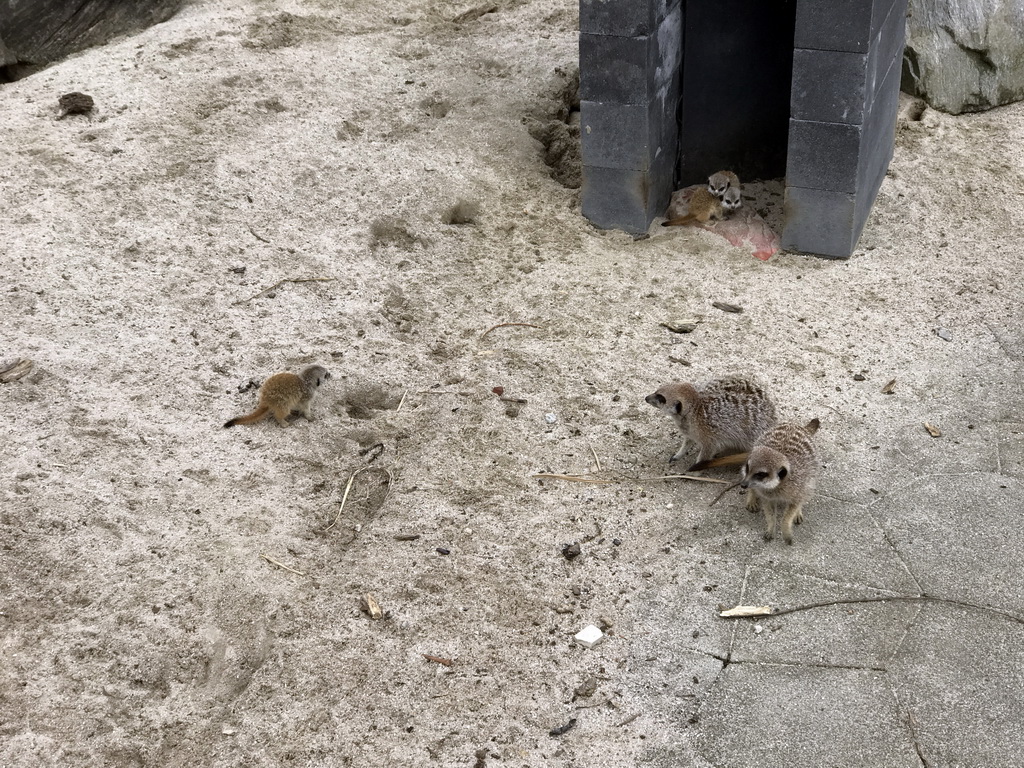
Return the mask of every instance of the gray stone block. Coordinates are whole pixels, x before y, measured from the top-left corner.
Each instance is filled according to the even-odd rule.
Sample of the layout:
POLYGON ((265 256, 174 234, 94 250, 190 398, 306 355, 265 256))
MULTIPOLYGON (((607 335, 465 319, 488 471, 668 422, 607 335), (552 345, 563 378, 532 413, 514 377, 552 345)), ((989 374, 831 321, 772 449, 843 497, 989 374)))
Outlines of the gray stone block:
POLYGON ((872 100, 888 73, 891 61, 895 58, 902 58, 905 35, 906 19, 906 0, 896 0, 892 8, 872 42, 868 63, 867 86, 868 102, 872 100))
POLYGON ((579 23, 581 32, 603 35, 613 35, 630 37, 650 34, 657 29, 665 18, 681 6, 681 0, 580 0, 579 9, 579 23))
POLYGON ((656 144, 652 144, 652 130, 649 106, 581 101, 581 136, 583 161, 585 166, 648 171, 658 148, 656 144))
POLYGON ((794 52, 793 75, 791 95, 791 119, 856 124, 864 122, 868 110, 880 88, 894 58, 901 55, 903 36, 903 14, 905 10, 905 0, 897 0, 870 43, 870 50, 867 54, 815 49, 798 49, 794 52))
POLYGON ((896 0, 847 0, 843 3, 832 0, 800 0, 797 7, 795 48, 867 53, 870 42, 880 28, 896 0))
POLYGON ((596 102, 645 105, 655 98, 665 99, 670 89, 676 88, 673 103, 678 100, 678 75, 682 52, 681 10, 676 8, 666 17, 656 31, 649 35, 626 37, 581 33, 579 38, 581 79, 580 88, 581 99, 596 102))
POLYGON ((579 37, 580 79, 580 96, 582 100, 628 104, 646 104, 650 99, 656 67, 652 47, 656 48, 649 36, 625 37, 581 33, 579 37))
POLYGON ((807 49, 799 49, 794 52, 790 115, 793 120, 856 124, 863 123, 867 98, 866 78, 867 54, 807 49))
POLYGON ((864 129, 863 125, 797 120, 790 120, 790 127, 786 179, 788 186, 852 193, 856 192, 856 183, 862 137, 864 129))
POLYGON ((597 227, 603 229, 620 229, 633 234, 645 233, 654 217, 662 214, 667 207, 672 190, 672 169, 671 158, 662 158, 652 171, 648 172, 626 169, 584 166, 581 197, 583 215, 597 227))
POLYGON ((859 233, 855 234, 855 224, 857 217, 856 196, 852 193, 790 186, 786 187, 784 210, 784 226, 781 242, 783 249, 816 254, 832 258, 848 258, 854 250, 859 233))

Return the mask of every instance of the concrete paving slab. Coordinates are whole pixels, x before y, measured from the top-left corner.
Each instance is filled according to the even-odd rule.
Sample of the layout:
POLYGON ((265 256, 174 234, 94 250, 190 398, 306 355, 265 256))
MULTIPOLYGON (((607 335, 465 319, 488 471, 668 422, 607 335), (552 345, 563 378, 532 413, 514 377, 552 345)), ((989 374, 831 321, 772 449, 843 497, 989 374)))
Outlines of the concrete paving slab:
POLYGON ((701 713, 696 745, 705 758, 719 768, 749 768, 753 766, 787 766, 791 768, 864 768, 869 765, 890 768, 921 768, 911 733, 892 690, 887 673, 871 670, 759 664, 731 664, 725 669, 701 713))
POLYGON ((1021 569, 1020 553, 1024 550, 1024 530, 1019 523, 1021 504, 1024 499, 1024 482, 994 473, 965 473, 923 476, 906 487, 879 500, 870 509, 921 584, 924 594, 1000 607, 1024 614, 1024 574, 1021 569))
POLYGON ((909 712, 921 755, 921 764, 933 768, 960 766, 1010 767, 1024 765, 1024 629, 1021 623, 999 615, 960 606, 929 604, 923 607, 891 665, 900 702, 909 712))
MULTIPOLYGON (((903 602, 849 603, 820 607, 778 616, 726 620, 738 625, 730 657, 733 662, 761 662, 884 669, 899 647, 910 625, 921 609, 920 604, 903 602)), ((751 568, 747 584, 745 603, 785 609, 823 602, 888 597, 887 593, 849 584, 839 584, 781 568, 751 568)))

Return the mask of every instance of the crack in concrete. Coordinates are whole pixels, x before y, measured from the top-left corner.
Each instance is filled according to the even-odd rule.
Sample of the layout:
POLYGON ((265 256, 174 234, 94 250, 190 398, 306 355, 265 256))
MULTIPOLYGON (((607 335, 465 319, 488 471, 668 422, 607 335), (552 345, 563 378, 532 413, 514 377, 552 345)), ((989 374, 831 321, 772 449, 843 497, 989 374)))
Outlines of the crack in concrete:
POLYGON ((889 675, 890 688, 898 709, 903 710, 906 714, 908 728, 911 741, 922 768, 931 768, 930 764, 924 755, 917 732, 916 721, 912 711, 902 703, 894 680, 889 675))
MULTIPOLYGON (((831 579, 818 575, 804 572, 799 570, 792 570, 792 575, 805 579, 819 582, 825 584, 834 585, 846 589, 861 589, 896 596, 901 596, 907 594, 898 590, 857 583, 853 583, 831 579)), ((758 565, 758 568, 775 571, 774 567, 758 565)))
POLYGON ((915 586, 916 590, 919 594, 923 592, 922 586, 920 581, 914 573, 898 548, 895 541, 890 536, 887 530, 873 513, 871 509, 873 503, 866 506, 866 512, 879 531, 882 537, 894 554, 915 586))

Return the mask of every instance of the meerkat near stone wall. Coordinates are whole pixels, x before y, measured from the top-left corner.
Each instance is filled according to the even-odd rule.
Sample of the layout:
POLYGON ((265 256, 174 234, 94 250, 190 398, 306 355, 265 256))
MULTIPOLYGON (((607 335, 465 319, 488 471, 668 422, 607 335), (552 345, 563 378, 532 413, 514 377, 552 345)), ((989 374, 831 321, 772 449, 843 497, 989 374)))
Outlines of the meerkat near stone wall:
POLYGON ((725 191, 722 200, 723 213, 727 216, 734 212, 742 206, 742 200, 739 188, 730 188, 725 191))
POLYGON ((719 220, 725 217, 722 202, 706 188, 702 187, 694 191, 688 203, 687 214, 683 216, 663 222, 661 226, 683 226, 698 223, 705 223, 712 219, 719 220))
POLYGON ((741 189, 739 178, 734 172, 724 170, 713 173, 708 180, 708 190, 715 196, 721 200, 729 189, 736 189, 738 194, 741 189))
POLYGON ((318 389, 331 375, 323 366, 315 365, 306 368, 298 375, 289 372, 275 374, 266 380, 260 389, 259 404, 255 411, 247 415, 231 419, 224 424, 225 429, 236 425, 255 423, 272 414, 281 426, 287 426, 287 417, 293 412, 299 412, 306 420, 311 420, 310 407, 312 399, 318 389))
POLYGON ((669 461, 678 461, 685 453, 691 440, 698 448, 696 463, 701 463, 726 450, 750 451, 760 436, 775 424, 776 414, 774 403, 761 387, 743 378, 729 377, 694 385, 687 382, 676 382, 664 385, 645 398, 646 402, 671 416, 684 434, 683 444, 669 461))
POLYGON ((783 538, 788 545, 793 543, 793 525, 803 521, 803 506, 814 492, 818 467, 811 439, 820 426, 818 420, 814 419, 804 426, 791 423, 780 424, 767 431, 752 448, 741 470, 740 486, 747 491, 747 508, 754 512, 760 511, 765 519, 765 540, 772 540, 780 519, 783 538))

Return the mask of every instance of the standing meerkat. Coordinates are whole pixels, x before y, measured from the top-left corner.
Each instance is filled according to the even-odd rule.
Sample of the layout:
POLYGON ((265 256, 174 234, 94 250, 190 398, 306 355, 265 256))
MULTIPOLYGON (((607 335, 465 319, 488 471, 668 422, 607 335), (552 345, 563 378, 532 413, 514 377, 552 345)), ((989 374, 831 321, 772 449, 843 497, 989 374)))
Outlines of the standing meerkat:
POLYGON ((687 382, 674 382, 662 386, 655 392, 645 398, 646 402, 671 416, 677 423, 684 436, 683 443, 669 461, 677 461, 685 454, 690 440, 698 447, 697 464, 701 463, 726 450, 749 451, 762 434, 774 426, 776 419, 775 405, 762 388, 744 378, 728 377, 695 385, 687 382))
POLYGON ((689 201, 686 215, 663 222, 661 226, 683 226, 698 223, 705 223, 712 219, 719 220, 725 217, 721 201, 706 188, 702 187, 694 191, 689 201))
POLYGON ((782 537, 788 545, 793 543, 793 525, 803 521, 803 506, 812 495, 815 487, 818 465, 811 439, 820 426, 818 419, 813 419, 804 426, 791 423, 782 423, 767 431, 752 448, 741 470, 740 486, 747 491, 747 509, 753 512, 761 511, 765 519, 765 539, 770 541, 774 536, 777 524, 781 518, 782 537))
POLYGON ((225 429, 240 424, 248 424, 257 422, 272 414, 281 426, 287 426, 287 417, 295 410, 308 420, 311 420, 310 407, 312 399, 318 389, 331 375, 323 366, 316 365, 305 368, 299 375, 287 372, 274 374, 264 382, 260 390, 259 403, 255 411, 247 415, 231 419, 224 424, 225 429))
POLYGON ((738 194, 741 189, 740 181, 737 175, 731 171, 724 170, 713 173, 708 180, 708 190, 715 196, 721 200, 729 189, 736 189, 738 194))

